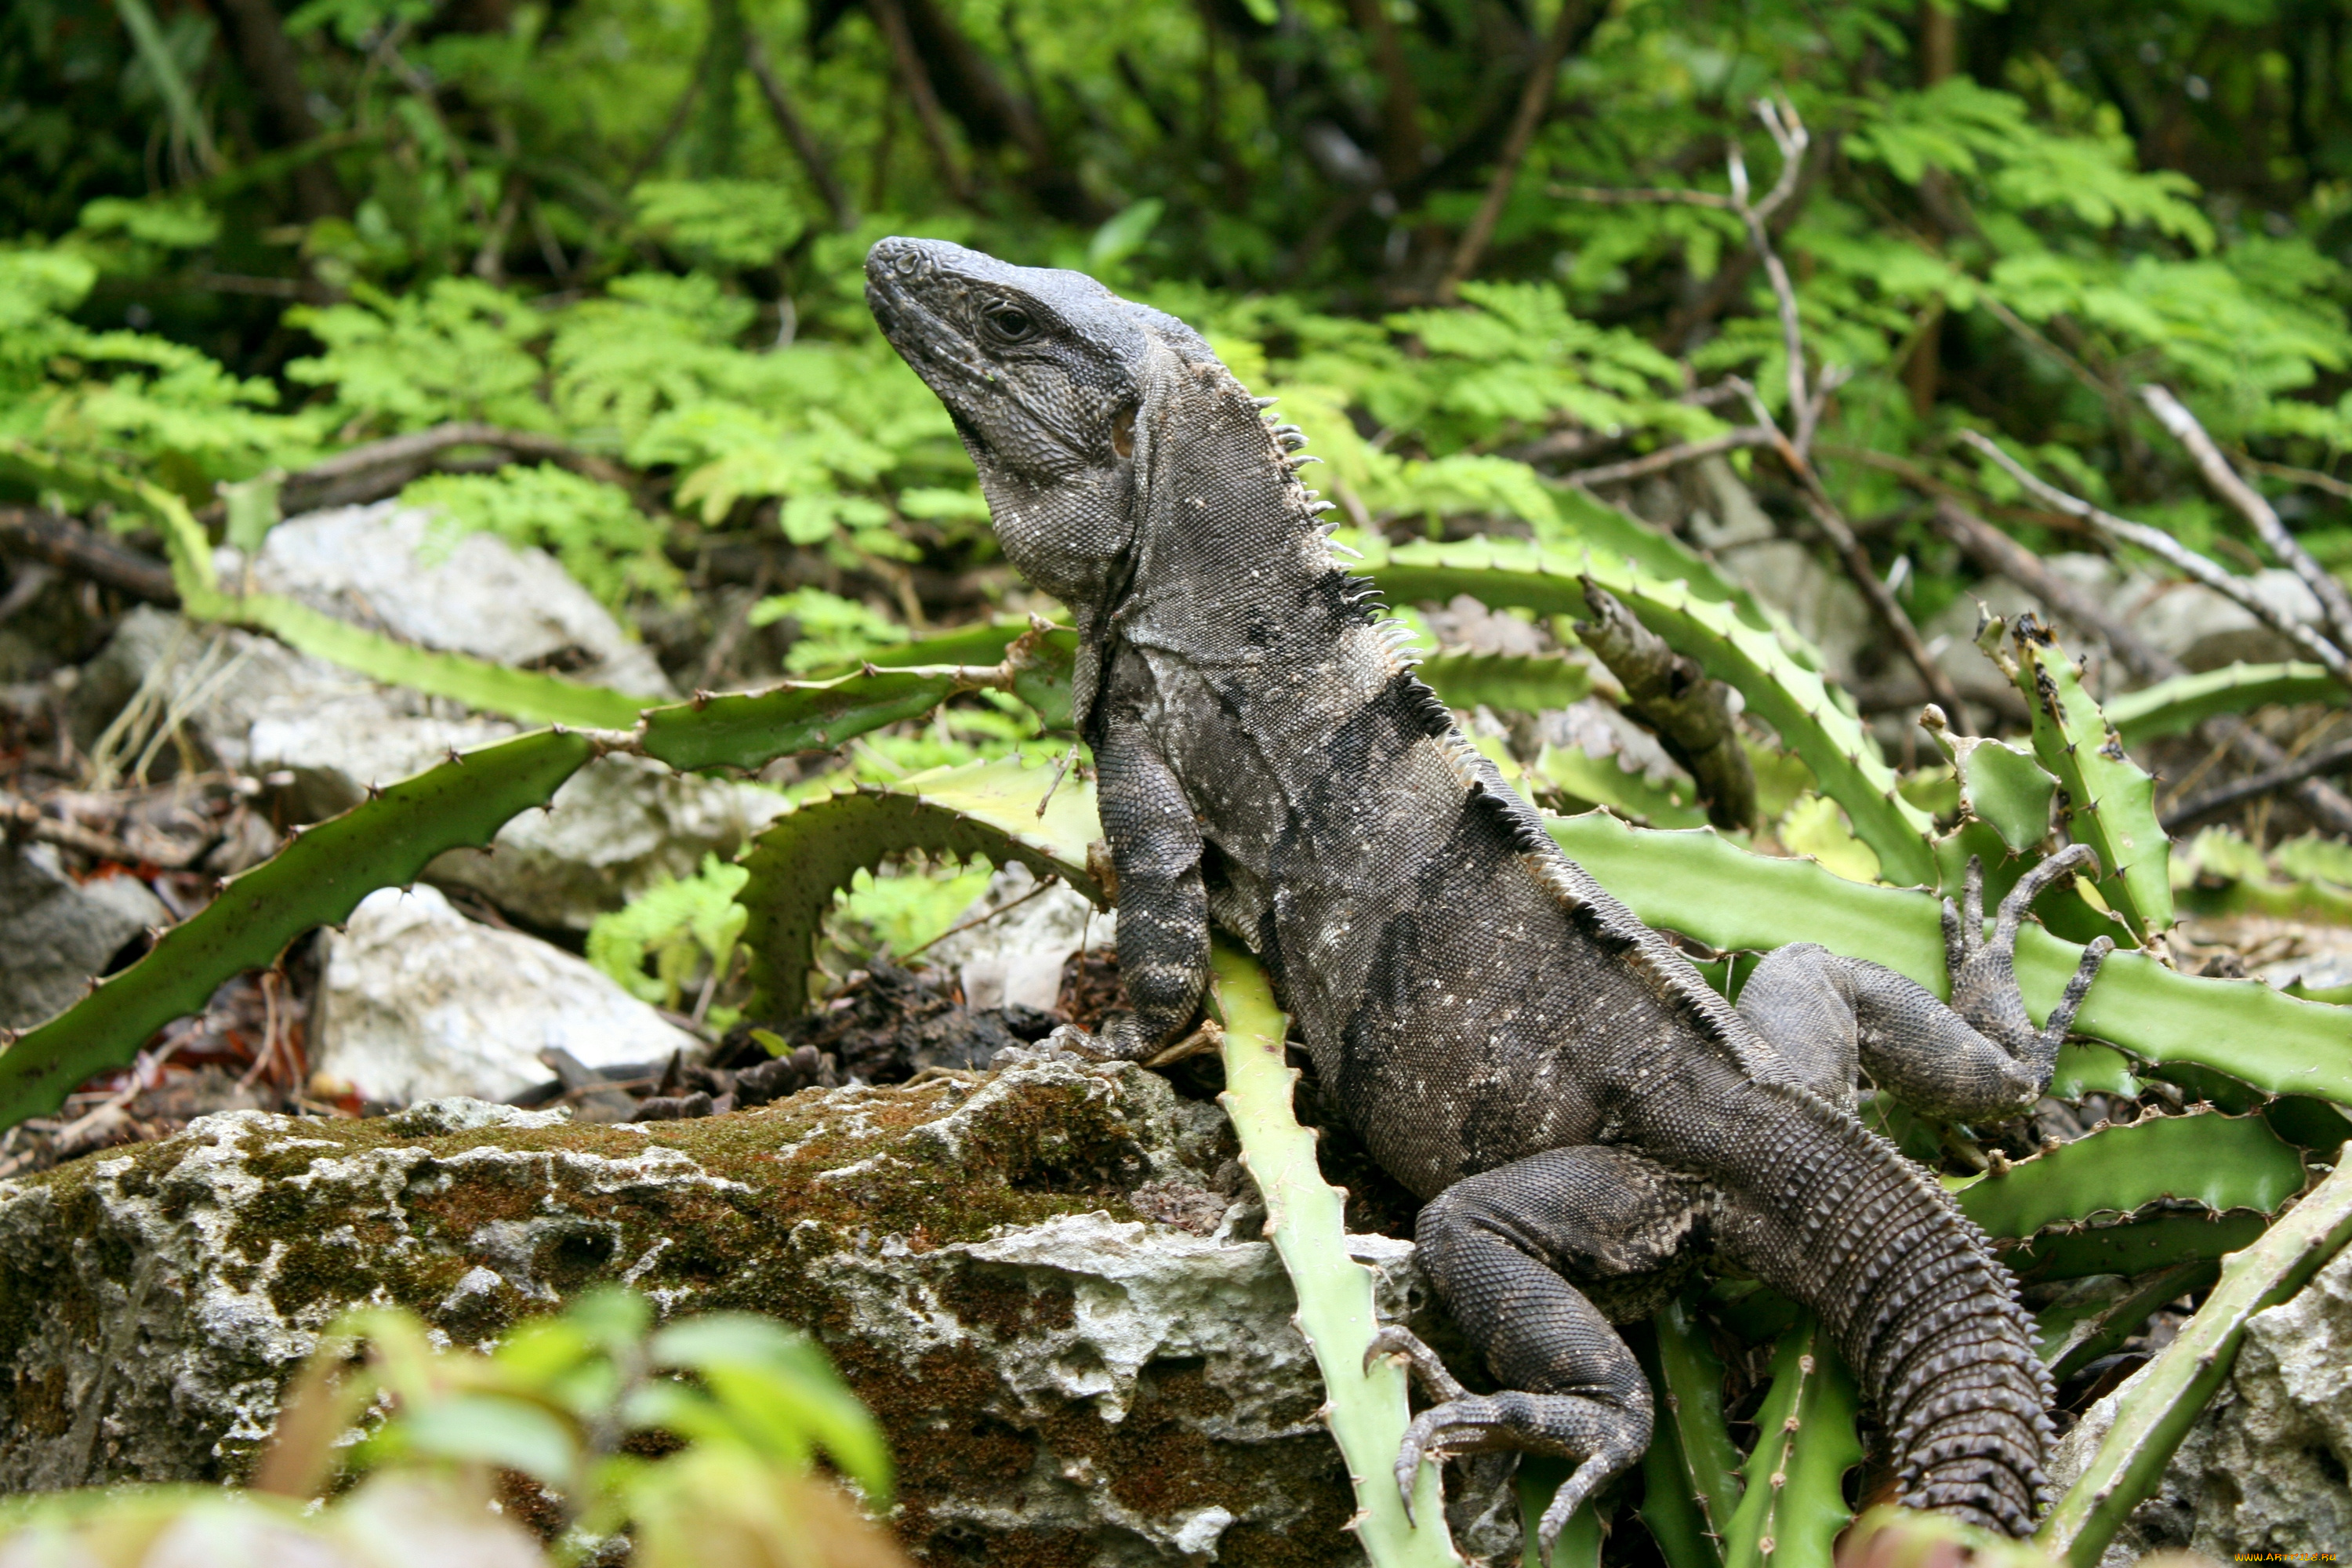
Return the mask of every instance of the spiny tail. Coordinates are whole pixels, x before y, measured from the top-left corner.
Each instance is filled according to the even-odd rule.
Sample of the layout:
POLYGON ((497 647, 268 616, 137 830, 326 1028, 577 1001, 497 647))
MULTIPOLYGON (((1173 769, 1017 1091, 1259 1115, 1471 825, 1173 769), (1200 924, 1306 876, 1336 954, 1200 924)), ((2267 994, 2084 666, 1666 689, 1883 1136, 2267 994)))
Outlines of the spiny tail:
POLYGON ((1758 1086, 1759 1110, 1728 1177, 1723 1242, 1734 1257, 1767 1281, 1817 1310, 1881 1416, 1894 1450, 1903 1503, 1941 1510, 2018 1538, 2029 1533, 2048 1489, 2042 1462, 2053 1432, 2045 1411, 2053 1394, 2008 1273, 1991 1256, 1988 1239, 1930 1178, 1882 1139, 1801 1090, 1758 1086))

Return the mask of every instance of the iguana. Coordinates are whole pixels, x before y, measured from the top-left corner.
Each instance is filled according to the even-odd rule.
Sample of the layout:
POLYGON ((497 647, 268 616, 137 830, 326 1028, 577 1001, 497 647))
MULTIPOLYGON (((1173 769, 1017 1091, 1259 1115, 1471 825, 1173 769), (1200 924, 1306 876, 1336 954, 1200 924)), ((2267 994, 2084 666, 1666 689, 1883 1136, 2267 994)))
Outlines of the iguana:
POLYGON ((1765 957, 1733 1005, 1562 851, 1415 674, 1367 583, 1334 562, 1319 505, 1297 478, 1298 433, 1275 423, 1192 329, 1075 272, 1014 267, 950 243, 889 237, 869 252, 866 299, 887 339, 945 404, 976 466, 1005 555, 1031 584, 1068 605, 1079 633, 1073 712, 1097 767, 1099 812, 1117 881, 1118 965, 1130 1005, 1092 1043, 1119 1058, 1146 1058, 1193 1027, 1205 996, 1212 921, 1256 952, 1303 1031, 1324 1091, 1382 1166, 1422 1199, 1415 1239, 1434 1287, 1505 1392, 1473 1395, 1412 1335, 1391 1329, 1375 1348, 1405 1355, 1437 1401, 1414 1417, 1395 1468, 1407 1496, 1423 1458, 1494 1448, 1553 1453, 1575 1463, 1540 1524, 1545 1552, 1580 1502, 1641 1456, 1653 1433, 1652 1396, 1635 1359, 1579 1285, 1645 1273, 1705 1247, 1818 1311, 1881 1417, 1903 1501, 2022 1536, 2043 1500, 2050 1389, 2009 1276, 1935 1180, 1856 1119, 1856 1070, 1920 1109, 1954 1119, 2001 1119, 2032 1106, 2109 943, 2094 942, 2044 1028, 2032 1026, 2011 969, 2019 919, 2043 886, 2095 860, 2081 847, 2047 858, 2015 886, 1987 941, 1976 871, 1944 920, 1954 1005, 1891 971, 1801 943, 1765 957))

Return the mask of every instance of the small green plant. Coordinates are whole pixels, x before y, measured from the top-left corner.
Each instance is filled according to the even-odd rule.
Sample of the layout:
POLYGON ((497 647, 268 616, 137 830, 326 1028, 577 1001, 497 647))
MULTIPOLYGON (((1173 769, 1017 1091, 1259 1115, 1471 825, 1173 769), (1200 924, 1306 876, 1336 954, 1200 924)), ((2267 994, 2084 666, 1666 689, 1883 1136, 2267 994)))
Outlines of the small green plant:
POLYGON ((436 512, 425 553, 444 558, 458 538, 475 531, 490 532, 516 546, 543 548, 598 599, 617 611, 635 597, 673 598, 682 591, 682 578, 662 552, 664 532, 619 487, 549 465, 509 465, 492 475, 436 474, 413 482, 402 493, 402 500, 436 512))
POLYGON ((562 1314, 524 1322, 489 1353, 436 1349, 422 1321, 402 1309, 362 1309, 331 1324, 291 1390, 247 1493, 139 1487, 25 1500, 0 1512, 0 1548, 14 1561, 68 1561, 125 1568, 156 1560, 266 1568, 457 1560, 501 1568, 585 1563, 624 1533, 639 1568, 896 1568, 904 1559, 814 1468, 820 1457, 857 1487, 869 1507, 888 1506, 892 1468, 878 1428, 813 1342, 772 1321, 746 1314, 709 1314, 654 1328, 651 1304, 633 1292, 604 1289, 580 1297, 562 1314), (491 1500, 519 1488, 551 1511, 560 1526, 545 1548, 491 1500), (320 1509, 305 1506, 347 1470, 366 1478, 320 1509))
POLYGON ((706 996, 696 1007, 699 1016, 714 1028, 730 1028, 740 1016, 740 1008, 708 1003, 708 994, 727 980, 749 912, 735 900, 750 873, 742 867, 720 862, 715 854, 707 854, 694 877, 660 881, 618 910, 598 917, 586 938, 586 957, 595 966, 642 1000, 681 1012, 688 988, 698 981, 706 996))

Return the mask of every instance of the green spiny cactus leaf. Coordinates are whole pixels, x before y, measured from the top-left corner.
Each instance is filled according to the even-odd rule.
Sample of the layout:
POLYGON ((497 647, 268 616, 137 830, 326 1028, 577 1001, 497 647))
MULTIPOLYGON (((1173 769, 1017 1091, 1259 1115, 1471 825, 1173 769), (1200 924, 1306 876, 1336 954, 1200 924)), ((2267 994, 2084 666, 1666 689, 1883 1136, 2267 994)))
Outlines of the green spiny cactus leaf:
POLYGON ((2095 1568, 2123 1520, 2154 1489, 2179 1442, 2231 1373, 2248 1320, 2256 1312, 2287 1299, 2352 1238, 2352 1169, 2342 1164, 2257 1241, 2226 1260, 2220 1281, 2188 1323, 2145 1370, 2120 1402, 2112 1424, 2074 1483, 2054 1507, 2033 1539, 2045 1550, 2061 1554, 2073 1568, 2095 1568))
POLYGON ((2219 1263, 2210 1259, 2195 1259, 2147 1274, 2085 1301, 2053 1307, 2037 1315, 2038 1350, 2054 1379, 2063 1382, 2096 1358, 2111 1352, 2142 1328, 2150 1313, 2187 1293, 2204 1290, 2219 1278, 2219 1263))
POLYGON ((0 1055, 0 1127, 54 1110, 77 1084, 98 1071, 127 1064, 152 1034, 172 1019, 202 1011, 217 984, 238 971, 272 964, 291 941, 316 926, 339 922, 372 890, 412 882, 434 857, 451 847, 486 845, 508 819, 527 807, 545 804, 564 781, 596 752, 593 742, 581 735, 542 731, 478 750, 383 791, 381 795, 302 832, 273 858, 230 879, 205 909, 163 934, 142 959, 101 983, 82 1002, 18 1038, 0 1055))
POLYGON ((625 731, 658 699, 631 695, 459 655, 414 647, 326 615, 297 601, 268 595, 220 595, 214 618, 268 632, 291 646, 379 681, 452 699, 477 709, 531 722, 625 731))
POLYGON ((757 836, 741 858, 751 873, 738 900, 751 911, 743 939, 751 952, 755 1016, 791 1016, 805 1007, 816 940, 835 891, 848 886, 856 870, 875 868, 894 854, 910 850, 963 858, 981 854, 1000 864, 1017 859, 1039 876, 1055 874, 1099 903, 1102 891, 1088 870, 1088 846, 1099 837, 1093 784, 1074 773, 1063 778, 1040 816, 1037 805, 1054 782, 1055 770, 1007 759, 933 770, 885 784, 864 784, 803 802, 757 836))
POLYGON ((1603 806, 1656 827, 1695 827, 1706 825, 1706 809, 1696 803, 1696 786, 1680 773, 1667 785, 1653 784, 1643 773, 1623 770, 1615 756, 1593 757, 1577 746, 1558 748, 1546 743, 1525 781, 1541 794, 1556 791, 1574 803, 1603 806))
POLYGON ((2051 806, 2059 782, 2029 753, 1997 740, 1955 735, 1941 726, 1930 731, 1956 769, 1960 813, 1992 826, 2010 853, 2022 854, 2042 844, 2049 837, 2051 806))
POLYGON ((1782 1337, 1773 1361, 1771 1387, 1757 1420, 1762 1435, 1746 1464, 1743 1494, 1724 1535, 1724 1568, 1832 1568, 1835 1538, 1852 1517, 1843 1498, 1843 1476, 1864 1457, 1855 1425, 1860 1406, 1858 1389, 1814 1315, 1805 1312, 1795 1328, 1782 1337))
POLYGON ((1580 662, 1554 656, 1440 655, 1423 659, 1417 669, 1421 677, 1451 709, 1468 710, 1483 705, 1498 711, 1537 712, 1565 707, 1590 694, 1594 684, 1589 668, 1580 662))
POLYGON ((721 765, 751 770, 780 755, 831 748, 886 724, 923 716, 958 690, 971 689, 955 668, 878 669, 823 681, 786 682, 760 692, 698 699, 691 704, 653 710, 646 715, 646 753, 685 772, 721 765))
POLYGON ((2049 1093, 2063 1100, 2080 1100, 2085 1094, 2096 1092, 2130 1099, 2141 1094, 2143 1086, 2123 1053, 2093 1042, 2069 1041, 2060 1047, 2049 1093))
POLYGON ((1664 582, 1597 552, 1570 561, 1504 542, 1475 541, 1461 545, 1408 546, 1365 563, 1366 570, 1395 602, 1444 601, 1464 593, 1489 605, 1525 607, 1544 614, 1587 614, 1579 575, 1587 572, 1672 647, 1744 695, 1748 712, 1768 722, 1812 771, 1822 791, 1843 806, 1857 836, 1878 855, 1884 879, 1901 884, 1926 885, 1937 880, 1928 816, 1901 797, 1896 779, 1863 728, 1834 701, 1819 676, 1793 658, 1775 635, 1750 626, 1722 603, 1708 600, 1684 582, 1664 582))
POLYGON ((1560 519, 1586 549, 1622 559, 1632 568, 1659 581, 1685 583, 1696 597, 1730 606, 1743 622, 1755 629, 1773 632, 1801 668, 1819 672, 1827 665, 1820 651, 1782 615, 1756 598, 1747 587, 1722 574, 1713 562, 1672 535, 1650 526, 1623 509, 1607 504, 1576 485, 1557 486, 1552 492, 1560 519))
POLYGON ((2072 837, 2099 852, 2103 874, 2099 885, 2106 900, 2141 940, 2168 930, 2174 920, 2168 861, 2170 842, 2155 817, 2153 779, 2129 759, 2118 736, 2082 683, 2079 670, 2045 630, 2024 619, 2014 631, 2016 682, 2032 712, 2033 752, 2065 792, 2062 804, 2072 837))
POLYGON ((2233 1117, 2210 1112, 2146 1118, 2129 1125, 2107 1127, 1979 1177, 1957 1194, 1961 1210, 1995 1237, 2027 1237, 2046 1226, 2139 1209, 2158 1200, 2194 1201, 2215 1212, 2244 1207, 2270 1213, 2304 1188, 2305 1174, 2301 1156, 2258 1116, 2233 1117))
POLYGON ((1266 1229, 1298 1298, 1296 1323, 1313 1349, 1328 1395, 1323 1415, 1347 1462, 1359 1510, 1352 1527, 1372 1568, 1462 1568, 1445 1527, 1436 1464, 1424 1464, 1415 1482, 1413 1517, 1408 1520, 1393 1468, 1410 1420, 1404 1368, 1392 1357, 1367 1362, 1378 1328, 1370 1272, 1348 1255, 1342 1194, 1322 1179, 1313 1135, 1297 1122, 1292 1103, 1298 1073, 1286 1059, 1286 1024, 1264 972, 1246 952, 1221 939, 1213 952, 1215 996, 1223 1019, 1221 1045, 1226 1086, 1220 1098, 1239 1139, 1242 1159, 1266 1205, 1266 1229))
POLYGON ((2219 1258, 2250 1246, 2263 1235, 2270 1222, 2266 1213, 2241 1209, 2219 1215, 2187 1211, 2152 1213, 2123 1223, 2043 1233, 2022 1245, 2003 1250, 2004 1259, 2021 1280, 2037 1283, 2106 1275, 2137 1275, 2196 1260, 2219 1258))
MULTIPOLYGON (((1546 1455, 1528 1454, 1521 1458, 1516 1479, 1523 1541, 1521 1568, 1544 1562, 1540 1554, 1540 1526, 1543 1514, 1575 1468, 1569 1461, 1546 1455)), ((1601 1546, 1606 1534, 1597 1508, 1590 1500, 1569 1519, 1553 1546, 1547 1568, 1600 1568, 1601 1546)))
POLYGON ((1647 1335, 1633 1335, 1634 1347, 1653 1382, 1658 1416, 1651 1456, 1645 1456, 1645 1496, 1642 1512, 1674 1568, 1715 1568, 1722 1563, 1720 1542, 1740 1500, 1739 1453, 1730 1436, 1723 1404, 1724 1369, 1703 1328, 1695 1321, 1685 1301, 1677 1297, 1658 1312, 1647 1335))
POLYGON ((2304 663, 2249 664, 2241 662, 2206 672, 2178 677, 2111 699, 2105 705, 2107 718, 2128 746, 2188 731, 2205 719, 2221 713, 2248 711, 2265 705, 2322 702, 2341 705, 2352 695, 2320 666, 2304 663))
MULTIPOLYGON (((1938 900, 1927 893, 1848 882, 1811 863, 1751 855, 1708 829, 1664 833, 1633 828, 1601 812, 1547 821, 1555 840, 1643 919, 1723 950, 1765 951, 1807 940, 1898 970, 1940 995, 1948 993, 1938 900)), ((2076 1020, 2075 1028, 2152 1062, 2185 1062, 2211 1068, 2272 1093, 2307 1095, 2352 1105, 2352 1009, 2291 998, 2258 982, 2184 976, 2143 954, 2119 952, 2109 958, 2076 1020)), ((2030 1008, 2038 1018, 2055 1004, 2083 950, 2028 923, 2020 933, 2016 971, 2030 1008)))

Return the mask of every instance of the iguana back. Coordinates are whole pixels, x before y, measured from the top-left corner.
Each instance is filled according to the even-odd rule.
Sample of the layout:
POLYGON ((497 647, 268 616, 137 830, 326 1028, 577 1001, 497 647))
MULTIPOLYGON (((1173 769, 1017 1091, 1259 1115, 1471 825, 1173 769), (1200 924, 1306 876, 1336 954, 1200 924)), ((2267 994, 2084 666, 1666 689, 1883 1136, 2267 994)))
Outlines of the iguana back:
POLYGON ((1427 1201, 1419 1226, 1424 1265, 1507 1391, 1467 1395, 1409 1335, 1391 1336, 1444 1398, 1418 1418, 1399 1468, 1402 1485, 1424 1452, 1515 1447, 1569 1454, 1580 1466, 1547 1519, 1547 1533, 1649 1441, 1647 1384, 1577 1282, 1649 1271, 1703 1244, 1818 1310, 1884 1418, 1905 1500, 2023 1534, 2038 1504, 2048 1389, 2007 1275, 1935 1182, 1852 1115, 1855 1060, 1952 1113, 2032 1103, 2066 1021, 2035 1032, 1975 910, 1948 921, 1960 1017, 1899 976, 1807 948, 1772 955, 1734 1008, 1564 854, 1414 675, 1365 584, 1334 563, 1288 427, 1275 425, 1190 329, 1071 273, 1013 268, 951 244, 887 239, 870 255, 868 300, 887 338, 946 403, 979 469, 1005 553, 1033 584, 1069 603, 1081 636, 1075 712, 1099 769, 1102 817, 1118 878, 1120 970, 1133 1005, 1098 1044, 1144 1057, 1190 1028, 1202 1004, 1211 916, 1262 957, 1303 1029, 1326 1090, 1383 1166, 1427 1201))

